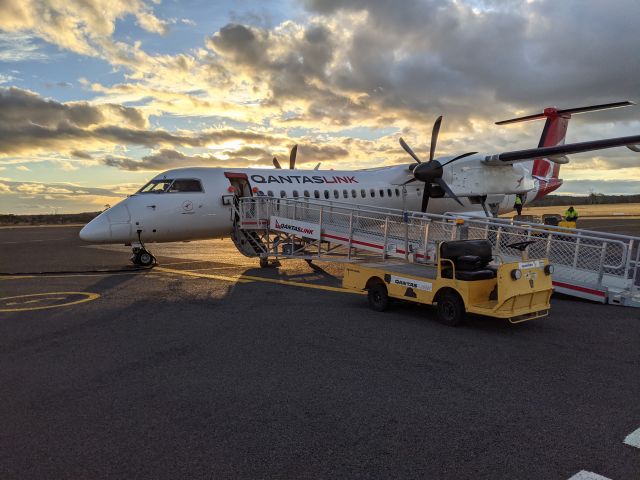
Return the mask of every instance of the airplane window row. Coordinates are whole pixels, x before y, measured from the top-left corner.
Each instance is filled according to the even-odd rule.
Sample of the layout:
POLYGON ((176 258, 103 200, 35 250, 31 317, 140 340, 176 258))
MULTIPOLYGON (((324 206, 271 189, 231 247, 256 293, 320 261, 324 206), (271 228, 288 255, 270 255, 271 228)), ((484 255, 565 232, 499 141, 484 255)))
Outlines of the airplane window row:
MULTIPOLYGON (((375 198, 377 193, 382 198, 386 196, 391 197, 395 196, 399 197, 401 193, 399 188, 391 189, 392 188, 376 190, 372 188, 368 192, 364 189, 359 190, 359 194, 361 198, 367 198, 368 195, 371 198, 375 198)), ((354 189, 350 191, 345 189, 341 192, 338 190, 326 190, 322 191, 322 196, 326 199, 330 199, 332 194, 334 199, 340 199, 342 193, 342 198, 347 199, 351 196, 351 198, 358 198, 358 191, 354 189)), ((313 190, 313 198, 320 199, 321 197, 321 191, 317 190, 313 190)), ((311 198, 311 192, 307 190, 302 191, 304 198, 311 198)), ((299 190, 293 190, 292 195, 293 198, 300 198, 299 190)), ((287 192, 283 190, 280 191, 280 198, 287 198, 287 192)), ((274 197, 275 195, 273 191, 269 190, 266 194, 270 197, 274 197)), ((264 194, 261 191, 260 194, 264 194)))
POLYGON ((151 180, 136 193, 186 193, 203 192, 203 188, 200 180, 192 179, 163 179, 159 180, 151 180))

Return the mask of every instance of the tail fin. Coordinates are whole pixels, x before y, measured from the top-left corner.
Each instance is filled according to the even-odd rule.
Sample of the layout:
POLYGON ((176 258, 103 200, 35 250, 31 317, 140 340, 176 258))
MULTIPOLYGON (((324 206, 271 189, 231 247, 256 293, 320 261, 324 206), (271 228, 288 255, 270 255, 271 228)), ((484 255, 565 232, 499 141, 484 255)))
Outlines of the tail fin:
MULTIPOLYGON (((537 147, 550 147, 564 144, 567 128, 572 114, 623 107, 634 105, 632 101, 619 102, 560 110, 555 107, 545 108, 542 113, 496 122, 497 126, 546 118, 545 124, 537 147)), ((540 198, 562 186, 562 180, 558 178, 560 168, 560 164, 552 162, 544 158, 539 158, 532 161, 531 169, 532 175, 540 181, 538 191, 535 198, 540 198)))

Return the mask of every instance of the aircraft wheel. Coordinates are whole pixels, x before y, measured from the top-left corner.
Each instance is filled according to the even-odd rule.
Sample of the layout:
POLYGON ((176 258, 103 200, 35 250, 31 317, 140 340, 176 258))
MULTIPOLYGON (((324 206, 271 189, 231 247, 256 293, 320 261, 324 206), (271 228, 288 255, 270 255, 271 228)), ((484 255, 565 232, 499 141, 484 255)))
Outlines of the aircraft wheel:
POLYGON ((149 266, 154 263, 155 259, 150 253, 145 250, 140 250, 136 255, 135 263, 138 265, 145 266, 149 266))
POLYGON ((446 290, 440 294, 437 301, 437 318, 442 323, 451 326, 459 325, 465 318, 465 312, 464 303, 460 296, 453 290, 446 290))
POLYGON ((369 287, 368 292, 368 301, 369 305, 373 310, 381 312, 387 309, 389 304, 389 299, 387 289, 385 285, 381 282, 377 282, 369 287))

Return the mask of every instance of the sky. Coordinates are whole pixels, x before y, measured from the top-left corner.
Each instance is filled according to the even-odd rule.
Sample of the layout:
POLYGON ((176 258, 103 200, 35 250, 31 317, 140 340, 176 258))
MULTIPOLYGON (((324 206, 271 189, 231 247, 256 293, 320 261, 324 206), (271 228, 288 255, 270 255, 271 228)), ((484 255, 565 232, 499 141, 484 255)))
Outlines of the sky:
MULTIPOLYGON (((451 155, 474 151, 490 154, 536 146, 543 126, 542 121, 496 127, 495 121, 538 112, 549 106, 566 108, 624 100, 640 102, 639 3, 635 0, 467 0, 368 0, 153 0, 0 0, 0 213, 70 213, 100 210, 133 192, 160 171, 181 166, 250 166, 270 168, 273 155, 285 161, 292 145, 299 144, 298 167, 346 169, 366 168, 413 162, 397 143, 400 135, 420 153, 427 152, 432 123, 438 115, 445 115, 436 154, 451 155)), ((573 155, 560 173, 565 182, 558 194, 640 194, 640 157, 626 148, 573 155)), ((569 126, 567 143, 640 134, 640 106, 573 116, 569 126)))

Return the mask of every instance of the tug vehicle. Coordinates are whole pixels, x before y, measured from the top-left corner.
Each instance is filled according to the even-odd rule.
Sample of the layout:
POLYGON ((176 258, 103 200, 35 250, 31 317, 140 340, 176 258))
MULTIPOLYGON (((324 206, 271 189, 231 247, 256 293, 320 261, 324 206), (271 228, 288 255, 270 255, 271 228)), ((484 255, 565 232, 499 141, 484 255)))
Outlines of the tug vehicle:
POLYGON ((367 292, 369 306, 376 311, 385 311, 390 304, 391 299, 395 299, 437 306, 437 317, 440 322, 453 326, 463 322, 467 313, 504 319, 514 324, 547 316, 550 308, 553 266, 546 259, 527 261, 526 248, 536 240, 515 243, 508 246, 521 251, 523 261, 506 263, 492 254, 491 243, 486 240, 456 240, 441 242, 438 247, 438 261, 430 265, 393 261, 353 264, 346 266, 343 282, 344 288, 367 292))

